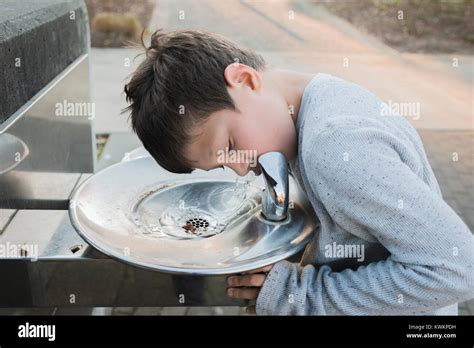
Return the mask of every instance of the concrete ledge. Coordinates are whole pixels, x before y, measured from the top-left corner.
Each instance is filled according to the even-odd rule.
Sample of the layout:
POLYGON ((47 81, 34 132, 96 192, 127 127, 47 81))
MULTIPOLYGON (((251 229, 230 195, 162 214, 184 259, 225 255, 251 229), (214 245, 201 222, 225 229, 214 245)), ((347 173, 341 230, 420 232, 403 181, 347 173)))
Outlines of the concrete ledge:
POLYGON ((0 95, 4 96, 0 100, 0 124, 6 120, 57 75, 82 54, 87 53, 89 48, 89 34, 87 10, 82 0, 55 0, 27 1, 7 0, 2 2, 0 14, 0 63, 2 67, 0 71, 0 95))

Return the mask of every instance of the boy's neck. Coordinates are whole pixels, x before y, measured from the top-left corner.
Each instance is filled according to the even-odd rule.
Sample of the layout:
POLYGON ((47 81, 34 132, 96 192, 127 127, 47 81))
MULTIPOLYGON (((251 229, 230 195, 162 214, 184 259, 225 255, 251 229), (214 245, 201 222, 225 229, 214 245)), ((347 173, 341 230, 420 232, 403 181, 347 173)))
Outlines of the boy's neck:
POLYGON ((304 90, 305 88, 314 76, 314 74, 301 73, 299 72, 289 70, 274 68, 270 66, 263 74, 265 80, 269 81, 268 85, 273 87, 277 93, 278 93, 283 97, 292 113, 290 114, 295 125, 296 125, 298 115, 304 90))

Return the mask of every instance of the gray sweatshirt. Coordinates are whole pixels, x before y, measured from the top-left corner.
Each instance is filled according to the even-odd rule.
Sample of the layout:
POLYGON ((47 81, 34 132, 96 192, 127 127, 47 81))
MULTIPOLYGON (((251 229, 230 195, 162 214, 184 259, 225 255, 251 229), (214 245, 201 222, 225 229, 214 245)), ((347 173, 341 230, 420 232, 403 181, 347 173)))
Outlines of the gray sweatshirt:
POLYGON ((444 201, 437 181, 429 164, 421 141, 416 131, 404 117, 387 112, 387 105, 370 92, 360 86, 326 74, 317 74, 305 88, 296 124, 298 135, 298 157, 289 164, 293 174, 308 197, 321 225, 306 248, 300 263, 278 262, 268 274, 256 302, 257 314, 338 315, 411 315, 416 314, 457 315, 457 303, 474 297, 474 238, 468 227, 444 201))

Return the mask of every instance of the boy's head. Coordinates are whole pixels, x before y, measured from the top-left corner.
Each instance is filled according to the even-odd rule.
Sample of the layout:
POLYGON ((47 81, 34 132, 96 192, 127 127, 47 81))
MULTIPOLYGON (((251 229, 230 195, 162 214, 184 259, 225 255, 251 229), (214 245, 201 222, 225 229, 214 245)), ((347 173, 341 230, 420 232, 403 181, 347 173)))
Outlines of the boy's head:
POLYGON ((264 82, 263 74, 267 67, 263 57, 249 50, 243 49, 221 36, 197 30, 183 30, 167 33, 158 30, 151 36, 151 44, 146 50, 144 61, 139 65, 125 89, 133 128, 146 149, 163 168, 176 173, 188 173, 197 168, 206 170, 227 165, 239 175, 244 175, 254 168, 256 156, 269 151, 285 151, 286 144, 292 141, 295 135, 288 112, 288 106, 283 98, 278 98, 271 83, 264 82))

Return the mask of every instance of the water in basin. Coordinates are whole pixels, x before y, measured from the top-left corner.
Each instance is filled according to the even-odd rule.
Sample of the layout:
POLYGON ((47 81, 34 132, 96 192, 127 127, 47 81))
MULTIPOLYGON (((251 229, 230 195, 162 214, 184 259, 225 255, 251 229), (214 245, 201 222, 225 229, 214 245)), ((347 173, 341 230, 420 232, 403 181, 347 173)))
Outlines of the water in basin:
POLYGON ((245 218, 254 213, 259 206, 261 188, 253 183, 255 176, 244 179, 236 179, 234 183, 226 181, 215 183, 203 182, 197 183, 186 183, 170 188, 166 187, 146 193, 135 204, 132 210, 132 217, 135 224, 143 234, 155 238, 171 238, 182 239, 207 238, 221 233, 229 223, 245 218))

